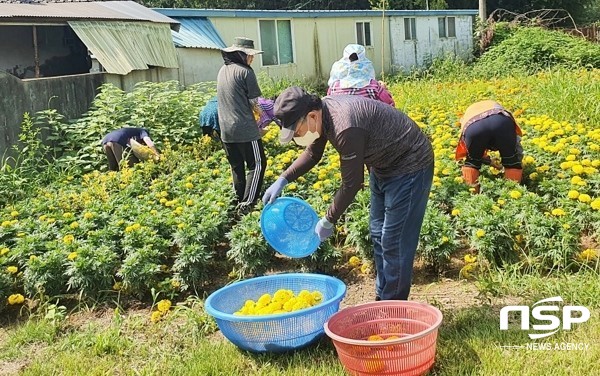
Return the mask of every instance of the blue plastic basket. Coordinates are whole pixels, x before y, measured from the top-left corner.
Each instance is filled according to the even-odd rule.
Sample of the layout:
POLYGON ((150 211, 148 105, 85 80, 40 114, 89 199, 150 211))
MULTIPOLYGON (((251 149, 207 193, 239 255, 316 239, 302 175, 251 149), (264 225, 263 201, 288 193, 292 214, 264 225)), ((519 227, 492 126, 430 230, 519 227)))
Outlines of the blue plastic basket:
POLYGON ((318 216, 312 207, 307 203, 299 198, 291 197, 279 197, 273 203, 266 205, 262 212, 260 221, 262 233, 269 245, 282 254, 294 258, 299 258, 308 256, 316 251, 320 243, 320 239, 314 230, 318 221, 318 216))
POLYGON ((205 303, 206 312, 215 318, 218 326, 224 336, 234 344, 242 349, 254 352, 284 352, 304 347, 319 339, 324 334, 324 323, 335 313, 339 310, 339 305, 346 292, 346 285, 339 279, 326 275, 303 273, 287 273, 254 278, 234 283, 217 290, 208 297, 205 303), (318 305, 301 310, 287 313, 258 316, 238 316, 232 314, 241 308, 246 300, 250 299, 255 301, 262 295, 267 293, 273 295, 278 289, 290 289, 297 295, 301 290, 320 291, 323 296, 323 301, 318 305))

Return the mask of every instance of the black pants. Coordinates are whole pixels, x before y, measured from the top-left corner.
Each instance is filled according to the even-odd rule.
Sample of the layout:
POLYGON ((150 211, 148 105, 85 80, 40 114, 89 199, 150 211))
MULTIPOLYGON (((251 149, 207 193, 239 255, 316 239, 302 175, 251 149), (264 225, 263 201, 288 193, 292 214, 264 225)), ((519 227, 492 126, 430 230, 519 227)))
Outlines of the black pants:
POLYGON ((103 149, 107 157, 108 161, 109 171, 119 171, 119 167, 120 163, 123 158, 123 154, 126 153, 127 157, 128 166, 131 167, 135 164, 139 162, 139 160, 128 147, 126 150, 124 147, 117 143, 113 142, 109 142, 103 145, 103 149))
POLYGON ((465 165, 473 168, 480 169, 483 162, 483 157, 485 150, 498 150, 500 154, 503 166, 509 168, 521 168, 520 154, 517 149, 517 137, 514 120, 501 114, 496 114, 477 121, 470 125, 464 133, 464 139, 468 150, 465 165))
POLYGON ((244 206, 247 205, 251 206, 255 204, 259 197, 260 192, 262 188, 267 161, 262 141, 260 140, 242 143, 222 143, 231 168, 234 188, 237 198, 239 204, 244 206), (246 167, 248 171, 246 174, 246 167))

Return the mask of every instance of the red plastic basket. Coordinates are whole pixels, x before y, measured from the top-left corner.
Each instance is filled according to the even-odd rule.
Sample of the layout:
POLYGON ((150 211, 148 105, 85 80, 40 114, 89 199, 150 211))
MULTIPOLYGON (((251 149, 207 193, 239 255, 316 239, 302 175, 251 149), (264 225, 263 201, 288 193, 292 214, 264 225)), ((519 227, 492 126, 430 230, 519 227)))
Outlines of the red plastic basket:
POLYGON ((436 308, 427 304, 409 301, 380 301, 359 305, 344 309, 333 315, 324 325, 325 332, 332 339, 341 363, 353 375, 423 375, 434 365, 438 329, 442 321, 442 313, 436 308), (368 337, 379 334, 384 340, 369 341, 368 337))

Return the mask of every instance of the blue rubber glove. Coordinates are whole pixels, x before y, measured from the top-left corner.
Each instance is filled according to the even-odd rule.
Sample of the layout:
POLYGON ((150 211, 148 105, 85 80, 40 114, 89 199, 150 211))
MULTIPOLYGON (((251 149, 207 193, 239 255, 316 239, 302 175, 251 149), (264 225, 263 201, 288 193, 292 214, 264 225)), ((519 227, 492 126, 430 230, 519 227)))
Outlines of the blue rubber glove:
POLYGON ((334 226, 324 217, 317 223, 317 224, 315 228, 315 232, 319 237, 320 241, 322 242, 332 235, 334 226))
POLYGON ((279 177, 265 192, 262 198, 262 200, 265 205, 268 203, 273 203, 276 199, 281 193, 283 189, 288 182, 285 178, 279 177))

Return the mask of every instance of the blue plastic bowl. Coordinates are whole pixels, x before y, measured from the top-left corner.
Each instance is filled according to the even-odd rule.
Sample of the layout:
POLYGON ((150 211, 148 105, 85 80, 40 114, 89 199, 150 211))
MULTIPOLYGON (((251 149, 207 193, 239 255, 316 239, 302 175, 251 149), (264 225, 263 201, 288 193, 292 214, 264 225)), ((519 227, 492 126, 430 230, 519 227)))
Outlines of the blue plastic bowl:
POLYGON ((319 246, 320 240, 314 230, 318 221, 318 216, 312 207, 307 203, 299 198, 291 197, 279 197, 272 203, 266 205, 262 212, 260 221, 262 233, 268 244, 281 254, 294 258, 299 258, 308 256, 315 252, 319 246))
POLYGON ((217 290, 208 297, 205 303, 205 311, 215 318, 218 326, 225 337, 241 349, 256 352, 284 352, 301 348, 309 345, 319 339, 324 333, 324 323, 339 310, 339 305, 346 292, 346 285, 339 279, 326 275, 303 273, 286 273, 254 278, 234 283, 217 290), (320 291, 324 297, 322 303, 312 307, 288 313, 257 316, 238 316, 232 314, 241 308, 246 300, 251 299, 255 301, 262 295, 267 293, 273 295, 278 289, 290 289, 297 295, 301 290, 320 291))

